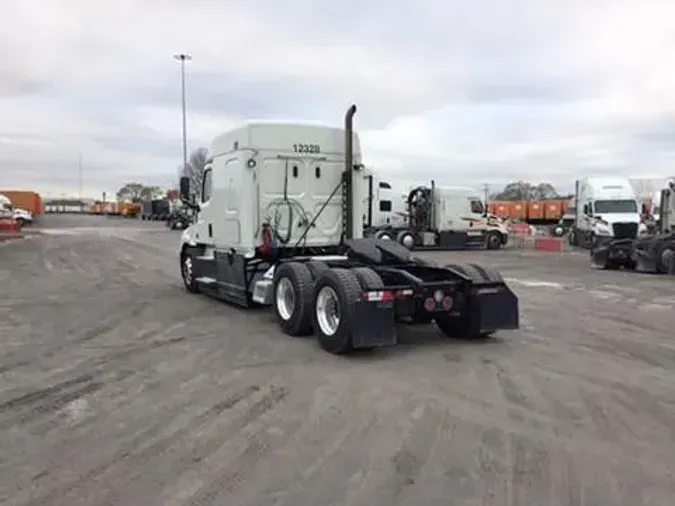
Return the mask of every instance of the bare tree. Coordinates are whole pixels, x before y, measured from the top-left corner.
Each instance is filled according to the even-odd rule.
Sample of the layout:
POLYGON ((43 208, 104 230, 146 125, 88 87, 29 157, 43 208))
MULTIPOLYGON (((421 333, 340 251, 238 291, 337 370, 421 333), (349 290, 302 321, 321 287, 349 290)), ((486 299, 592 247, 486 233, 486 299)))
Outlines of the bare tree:
POLYGON ((137 182, 131 182, 126 184, 117 191, 116 196, 118 200, 126 201, 136 203, 146 200, 149 200, 161 198, 164 192, 159 186, 146 186, 137 182))
POLYGON ((561 197, 550 183, 542 183, 535 185, 525 181, 518 181, 510 183, 500 192, 491 196, 490 200, 501 201, 536 200, 556 199, 561 197))
POLYGON ((190 185, 197 199, 201 197, 201 184, 205 166, 208 155, 208 149, 204 147, 199 147, 192 151, 188 159, 187 167, 183 167, 181 170, 181 176, 187 176, 190 180, 190 185))
POLYGON ((127 201, 135 203, 139 202, 143 199, 144 193, 146 187, 142 184, 137 182, 131 182, 126 184, 117 191, 116 196, 118 200, 127 201))

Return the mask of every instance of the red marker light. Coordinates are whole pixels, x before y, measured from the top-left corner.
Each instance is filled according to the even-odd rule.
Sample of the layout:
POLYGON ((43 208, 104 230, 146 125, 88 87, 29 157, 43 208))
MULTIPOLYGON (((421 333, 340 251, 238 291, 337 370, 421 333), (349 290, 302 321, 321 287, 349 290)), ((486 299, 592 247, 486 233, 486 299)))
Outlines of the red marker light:
POLYGON ((395 292, 391 291, 384 291, 382 295, 382 302, 390 302, 395 300, 396 296, 395 297, 395 292))
POLYGON ((445 311, 449 311, 452 308, 453 304, 453 300, 451 297, 447 296, 443 298, 442 303, 442 307, 445 311))

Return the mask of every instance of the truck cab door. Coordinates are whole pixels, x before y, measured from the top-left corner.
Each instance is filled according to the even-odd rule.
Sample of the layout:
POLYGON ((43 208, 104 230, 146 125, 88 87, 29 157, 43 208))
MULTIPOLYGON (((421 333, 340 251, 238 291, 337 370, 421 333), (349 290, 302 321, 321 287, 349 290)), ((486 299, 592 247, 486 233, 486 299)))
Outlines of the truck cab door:
POLYGON ((195 238, 201 244, 214 245, 213 218, 214 219, 211 198, 213 191, 213 170, 211 164, 207 164, 204 171, 201 183, 200 199, 200 208, 195 226, 196 231, 195 238))
POLYGON ((452 199, 444 198, 444 205, 447 210, 446 214, 447 220, 450 220, 451 226, 449 228, 454 232, 464 233, 472 227, 472 223, 470 219, 471 215, 469 203, 467 200, 454 198, 452 199))

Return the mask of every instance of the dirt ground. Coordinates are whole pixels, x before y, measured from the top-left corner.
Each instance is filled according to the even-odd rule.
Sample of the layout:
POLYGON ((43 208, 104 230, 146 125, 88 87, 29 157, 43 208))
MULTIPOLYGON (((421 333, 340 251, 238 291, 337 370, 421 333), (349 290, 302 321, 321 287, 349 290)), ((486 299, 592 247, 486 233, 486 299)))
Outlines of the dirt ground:
POLYGON ((92 217, 47 217, 42 219, 46 234, 0 245, 0 503, 11 505, 84 505, 369 506, 420 505, 672 506, 675 495, 675 285, 674 279, 592 270, 584 253, 551 254, 517 251, 426 255, 443 260, 471 259, 497 267, 520 297, 522 329, 479 343, 444 339, 432 327, 401 330, 399 347, 340 358, 327 354, 309 339, 293 339, 278 332, 268 311, 245 311, 184 291, 178 274, 177 249, 180 232, 171 232, 160 224, 92 217))

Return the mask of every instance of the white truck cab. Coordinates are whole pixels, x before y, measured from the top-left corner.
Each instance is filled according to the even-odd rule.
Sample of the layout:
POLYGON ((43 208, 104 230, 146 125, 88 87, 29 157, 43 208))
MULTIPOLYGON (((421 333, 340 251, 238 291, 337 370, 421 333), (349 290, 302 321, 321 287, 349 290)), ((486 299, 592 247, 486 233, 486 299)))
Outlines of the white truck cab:
POLYGON ((488 249, 498 249, 508 241, 508 229, 498 219, 488 216, 482 194, 474 188, 466 186, 442 186, 437 189, 439 210, 436 227, 440 230, 451 230, 455 232, 466 233, 477 230, 484 230, 486 234, 487 245, 488 249))
MULTIPOLYGON (((488 216, 480 192, 469 186, 436 186, 433 181, 430 186, 410 186, 405 193, 404 202, 405 208, 403 222, 372 227, 369 233, 384 239, 394 239, 410 249, 462 249, 483 244, 489 249, 498 249, 508 242, 508 230, 498 219, 488 216)), ((377 206, 377 202, 374 198, 373 208, 377 206)))
POLYGON ((10 199, 4 195, 0 194, 0 218, 13 218, 13 207, 12 203, 10 199))
POLYGON ((365 167, 363 171, 364 186, 362 190, 363 198, 363 219, 364 229, 375 227, 400 226, 405 223, 406 215, 406 204, 405 200, 406 196, 401 191, 401 186, 389 181, 383 180, 377 172, 371 168, 365 167))
POLYGON ((352 134, 351 145, 347 154, 345 130, 341 128, 288 122, 253 121, 217 137, 211 143, 203 177, 200 202, 191 204, 198 212, 196 221, 182 232, 180 251, 184 278, 205 286, 212 285, 220 298, 245 306, 254 302, 250 263, 261 256, 268 258, 284 252, 312 252, 316 255, 333 253, 346 233, 350 237, 363 237, 363 206, 360 144, 357 133, 352 134), (344 195, 342 183, 346 162, 352 165, 351 195, 344 195), (350 212, 344 211, 348 200, 350 212))
MULTIPOLYGON (((340 182, 344 164, 344 130, 339 128, 281 122, 255 121, 216 137, 211 144, 204 172, 197 221, 182 233, 185 241, 210 247, 230 249, 241 254, 252 254, 261 241, 261 228, 264 224, 272 227, 276 247, 292 247, 299 239, 304 246, 321 246, 339 243, 342 230, 342 210, 340 194, 330 196, 340 182), (319 210, 323 210, 305 235, 305 229, 319 210)), ((354 134, 354 164, 360 164, 359 138, 354 134)), ((362 233, 362 220, 355 220, 355 236, 362 233)))
POLYGON ((569 244, 592 248, 596 241, 616 239, 634 239, 647 232, 647 227, 641 222, 640 205, 635 191, 628 178, 614 177, 587 177, 576 182, 575 208, 576 212, 575 223, 569 235, 569 244))

